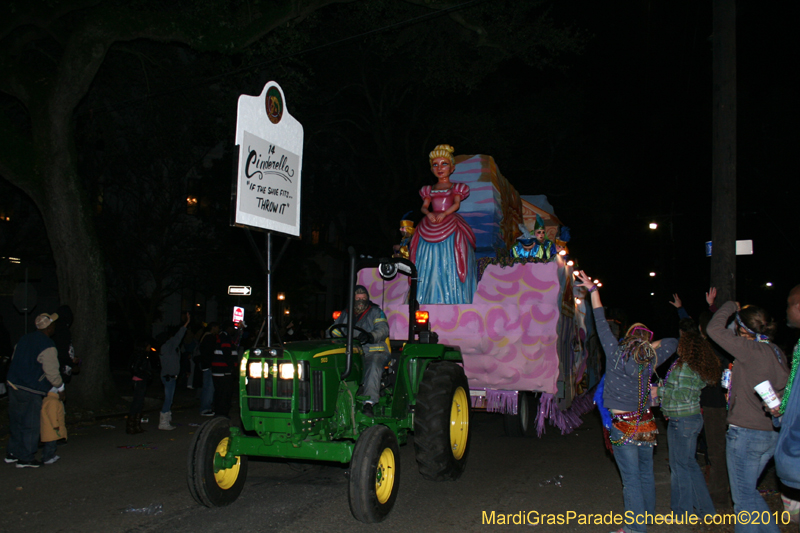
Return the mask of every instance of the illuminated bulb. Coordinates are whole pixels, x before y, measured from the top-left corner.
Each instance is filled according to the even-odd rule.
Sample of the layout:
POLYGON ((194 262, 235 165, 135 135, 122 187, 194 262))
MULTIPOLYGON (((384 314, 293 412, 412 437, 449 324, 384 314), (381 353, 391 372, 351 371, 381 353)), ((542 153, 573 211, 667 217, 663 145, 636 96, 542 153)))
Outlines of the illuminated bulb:
POLYGON ((570 259, 567 263, 568 266, 573 266, 574 264, 575 263, 571 260, 570 259))
POLYGON ((565 252, 567 251, 562 249, 562 250, 558 252, 558 255, 565 256, 567 252, 565 252))
POLYGON ((575 301, 577 305, 580 305, 581 304, 581 300, 580 298, 576 298, 575 301))
POLYGON ((649 228, 652 230, 653 230, 657 229, 658 225, 657 223, 653 222, 649 224, 649 228))
POLYGON ((771 287, 774 285, 770 282, 767 282, 766 285, 767 287, 771 287))
POLYGON ((601 287, 604 285, 600 282, 596 282, 597 286, 597 287, 601 287))
POLYGON ((654 296, 654 293, 652 292, 649 294, 652 296, 654 296))
POLYGON ((654 272, 650 272, 649 275, 651 277, 655 277, 656 275, 656 273, 654 272))

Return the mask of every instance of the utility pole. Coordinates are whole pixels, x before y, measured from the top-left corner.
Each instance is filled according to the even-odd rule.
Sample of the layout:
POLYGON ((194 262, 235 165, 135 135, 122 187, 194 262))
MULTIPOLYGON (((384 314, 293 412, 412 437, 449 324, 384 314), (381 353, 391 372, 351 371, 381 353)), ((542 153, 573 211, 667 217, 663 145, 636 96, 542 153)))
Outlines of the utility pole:
POLYGON ((737 150, 736 121, 736 0, 713 0, 713 56, 712 73, 713 77, 712 152, 712 230, 711 284, 717 288, 719 303, 736 299, 736 257, 735 253, 737 204, 736 197, 736 172, 737 150))

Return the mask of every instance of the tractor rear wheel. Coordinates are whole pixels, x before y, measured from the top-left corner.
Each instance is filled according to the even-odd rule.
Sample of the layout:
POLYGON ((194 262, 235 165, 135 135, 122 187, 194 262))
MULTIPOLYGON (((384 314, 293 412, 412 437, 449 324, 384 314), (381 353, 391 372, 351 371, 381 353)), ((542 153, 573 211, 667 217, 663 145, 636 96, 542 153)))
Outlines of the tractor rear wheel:
POLYGON ((215 458, 227 456, 230 445, 230 420, 223 417, 216 417, 203 424, 195 434, 191 442, 188 457, 188 475, 187 480, 189 489, 192 496, 197 502, 208 507, 226 506, 236 500, 242 491, 247 476, 248 464, 248 459, 246 455, 236 457, 237 461, 232 467, 225 469, 215 468, 215 458))
POLYGON ((349 500, 351 512, 356 519, 365 523, 376 523, 382 521, 392 509, 398 494, 400 475, 400 459, 397 439, 393 431, 381 424, 366 429, 357 440, 351 461, 349 480, 349 500))
POLYGON ((468 382, 462 367, 452 362, 437 362, 429 365, 424 374, 417 393, 414 422, 414 443, 416 458, 421 475, 427 479, 436 481, 453 480, 460 478, 466 465, 469 449, 470 396, 468 382))

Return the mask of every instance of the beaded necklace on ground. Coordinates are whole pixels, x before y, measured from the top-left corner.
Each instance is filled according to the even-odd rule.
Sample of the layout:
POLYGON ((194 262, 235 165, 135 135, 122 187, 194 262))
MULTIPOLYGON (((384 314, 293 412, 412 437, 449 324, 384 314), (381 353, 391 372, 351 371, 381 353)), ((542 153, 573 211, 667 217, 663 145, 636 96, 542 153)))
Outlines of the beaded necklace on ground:
POLYGON ((782 416, 785 412, 792 389, 793 384, 800 362, 800 340, 794 347, 792 363, 792 367, 780 406, 780 413, 782 416))

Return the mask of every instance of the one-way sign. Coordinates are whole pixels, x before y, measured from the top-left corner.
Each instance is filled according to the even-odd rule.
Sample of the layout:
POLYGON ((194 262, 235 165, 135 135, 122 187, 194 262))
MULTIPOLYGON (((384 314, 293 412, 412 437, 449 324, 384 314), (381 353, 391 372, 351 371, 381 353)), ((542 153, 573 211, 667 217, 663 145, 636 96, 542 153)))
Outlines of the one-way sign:
POLYGON ((251 286, 228 286, 228 295, 232 295, 247 296, 251 295, 251 286))

